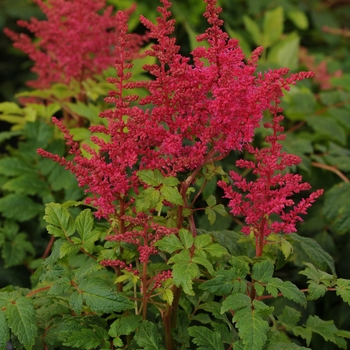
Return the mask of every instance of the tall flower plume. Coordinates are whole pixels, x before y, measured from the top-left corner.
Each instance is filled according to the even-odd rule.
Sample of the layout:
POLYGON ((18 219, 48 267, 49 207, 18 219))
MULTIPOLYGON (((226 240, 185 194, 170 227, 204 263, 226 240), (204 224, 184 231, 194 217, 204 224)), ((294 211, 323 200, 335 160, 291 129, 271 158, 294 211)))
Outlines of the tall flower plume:
POLYGON ((31 87, 40 88, 45 88, 54 83, 68 83, 73 79, 81 81, 96 74, 113 65, 114 59, 114 47, 118 42, 119 33, 116 27, 117 17, 112 11, 112 7, 106 7, 105 0, 51 0, 47 1, 39 0, 34 0, 45 14, 47 19, 42 21, 33 18, 29 21, 18 21, 18 25, 24 27, 36 37, 34 41, 26 34, 18 34, 6 28, 5 32, 14 42, 14 46, 27 54, 34 63, 32 71, 39 75, 37 79, 28 83, 31 87))

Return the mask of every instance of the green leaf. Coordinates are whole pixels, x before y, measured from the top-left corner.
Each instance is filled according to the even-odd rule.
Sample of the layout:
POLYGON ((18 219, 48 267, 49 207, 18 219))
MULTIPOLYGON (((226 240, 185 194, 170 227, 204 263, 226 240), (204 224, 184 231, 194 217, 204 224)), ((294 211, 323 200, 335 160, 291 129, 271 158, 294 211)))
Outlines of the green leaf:
POLYGON ((190 258, 189 252, 184 250, 182 253, 174 255, 171 259, 169 259, 168 263, 175 263, 172 270, 173 279, 174 283, 177 287, 181 286, 186 294, 191 295, 195 295, 192 287, 193 279, 200 275, 200 271, 197 264, 193 263, 190 258))
POLYGON ((142 321, 142 320, 141 316, 137 315, 130 315, 128 316, 124 316, 121 318, 113 322, 108 333, 111 337, 119 337, 122 335, 128 335, 135 331, 139 326, 142 321))
POLYGON ((238 331, 239 336, 242 340, 244 345, 244 350, 259 350, 263 348, 267 340, 267 333, 269 329, 269 324, 259 315, 257 310, 252 310, 249 308, 244 308, 235 312, 233 319, 233 322, 236 322, 236 326, 239 332, 238 331))
POLYGON ((193 235, 187 230, 182 228, 182 229, 179 230, 179 235, 180 239, 183 244, 185 248, 185 249, 189 249, 193 246, 194 240, 193 235))
POLYGON ((184 205, 183 199, 182 198, 177 188, 175 187, 168 187, 163 185, 160 190, 162 197, 169 202, 176 205, 184 205))
POLYGON ((205 213, 207 216, 208 220, 211 226, 212 225, 215 223, 216 219, 216 215, 215 211, 211 208, 210 207, 206 207, 205 209, 205 213))
POLYGON ((307 319, 306 325, 308 328, 312 330, 312 332, 316 333, 323 337, 326 341, 330 341, 337 345, 339 347, 343 349, 347 349, 347 344, 345 340, 337 335, 339 331, 335 325, 333 320, 326 321, 322 320, 317 316, 309 316, 308 321, 307 319))
POLYGON ((207 291, 216 295, 226 295, 230 294, 234 286, 233 282, 230 278, 229 280, 226 275, 220 274, 209 280, 201 284, 200 283, 199 289, 207 291))
POLYGON ((154 188, 152 187, 146 189, 142 192, 137 197, 135 201, 135 205, 138 212, 145 212, 148 210, 155 208, 158 204, 161 198, 160 197, 160 192, 154 188))
POLYGON ((350 183, 346 183, 342 182, 342 183, 336 185, 326 192, 323 210, 325 218, 330 222, 332 222, 332 226, 337 233, 342 234, 350 231, 350 183))
POLYGON ((211 207, 215 206, 216 202, 216 200, 215 196, 211 195, 206 199, 206 203, 207 203, 209 207, 211 207))
POLYGON ((134 305, 128 298, 123 295, 117 293, 112 286, 111 286, 104 280, 100 278, 94 277, 90 277, 92 278, 85 279, 78 285, 78 289, 82 292, 84 300, 93 312, 104 313, 120 312, 134 307, 134 305))
POLYGON ((55 282, 48 291, 47 294, 58 295, 64 293, 71 287, 71 283, 70 279, 66 277, 63 277, 59 279, 55 282))
POLYGON ((46 205, 45 212, 44 220, 49 224, 47 228, 50 234, 54 235, 55 237, 59 237, 64 239, 73 235, 75 231, 74 221, 67 209, 61 205, 57 203, 51 203, 46 205))
POLYGON ((195 248, 200 250, 212 243, 213 240, 211 235, 207 234, 200 234, 202 235, 197 235, 194 240, 194 242, 195 248))
POLYGON ((241 293, 236 293, 238 294, 232 294, 227 297, 223 302, 222 304, 221 311, 219 312, 223 313, 229 310, 237 311, 241 309, 250 309, 251 307, 251 300, 249 296, 245 294, 241 293))
POLYGON ((8 181, 3 185, 3 189, 17 193, 32 195, 38 194, 39 195, 43 195, 50 191, 45 181, 39 178, 39 176, 35 174, 26 174, 15 178, 8 181))
POLYGON ((281 41, 277 42, 272 48, 271 46, 268 56, 268 62, 274 63, 281 67, 286 67, 292 69, 297 69, 298 65, 298 60, 299 46, 300 38, 296 32, 292 32, 284 37, 281 41))
POLYGON ((148 185, 156 187, 161 185, 164 178, 158 169, 153 170, 147 169, 143 170, 141 170, 137 172, 137 175, 139 179, 148 185))
POLYGON ((149 321, 145 320, 141 325, 138 332, 135 334, 134 338, 139 346, 144 350, 164 350, 164 348, 161 344, 161 340, 160 335, 158 331, 157 326, 153 323, 149 321))
MULTIPOLYGON (((331 255, 324 251, 320 245, 313 239, 307 237, 303 237, 293 233, 288 235, 287 239, 292 239, 293 241, 298 243, 303 251, 308 257, 314 265, 322 269, 327 269, 328 266, 334 275, 336 274, 335 270, 334 261, 331 255)), ((294 247, 296 252, 296 246, 294 242, 294 247)), ((336 202, 334 202, 334 206, 336 206, 336 202)))
POLYGON ((263 27, 263 39, 261 45, 265 48, 267 48, 274 44, 280 37, 282 35, 284 27, 284 14, 283 9, 281 6, 280 6, 271 11, 266 11, 264 18, 263 27))
POLYGON ((316 300, 325 295, 327 288, 326 286, 322 284, 318 284, 312 281, 308 281, 309 285, 308 290, 308 300, 316 300))
POLYGON ((29 220, 41 213, 42 209, 42 205, 35 202, 30 198, 24 195, 18 194, 10 194, 0 198, 0 211, 3 215, 5 217, 9 219, 13 219, 21 222, 29 220))
POLYGON ((100 111, 98 107, 92 104, 85 104, 79 101, 75 102, 77 103, 66 103, 70 110, 80 116, 84 117, 94 124, 101 124, 101 118, 97 115, 99 115, 100 111))
POLYGON ((290 307, 286 305, 281 315, 278 316, 279 321, 280 321, 287 330, 291 330, 293 327, 297 325, 301 318, 301 313, 293 308, 290 307))
POLYGON ((274 266, 271 261, 266 260, 257 263, 253 266, 252 271, 252 279, 253 279, 262 283, 265 283, 271 280, 272 277, 274 272, 274 266))
POLYGON ((193 256, 192 261, 193 262, 200 265, 204 266, 209 273, 212 274, 214 273, 214 270, 212 264, 206 259, 202 257, 193 256))
POLYGON ((205 327, 201 326, 193 326, 188 329, 188 332, 190 336, 194 338, 193 343, 197 345, 197 349, 200 350, 224 350, 223 342, 222 342, 220 333, 216 331, 213 331, 205 327))
POLYGON ((76 291, 74 291, 71 295, 69 300, 69 304, 73 311, 78 315, 80 315, 82 311, 83 305, 83 296, 80 292, 76 291))
POLYGON ((167 177, 162 180, 162 184, 167 187, 172 187, 176 186, 180 183, 178 179, 174 177, 167 177))
POLYGON ((245 15, 244 17, 243 15, 243 21, 246 29, 249 33, 251 36, 253 40, 256 45, 261 45, 262 41, 262 37, 260 28, 259 27, 256 22, 251 19, 250 17, 245 15))
POLYGON ((219 214, 224 217, 228 215, 224 206, 225 205, 219 204, 217 206, 216 204, 213 208, 213 210, 219 214))
POLYGON ((342 298, 342 300, 350 305, 350 280, 343 279, 339 278, 338 280, 337 278, 337 283, 335 288, 336 290, 336 294, 342 298))
POLYGON ((8 176, 19 176, 25 174, 36 174, 36 170, 30 165, 28 164, 23 160, 19 158, 15 157, 5 157, 7 158, 0 159, 0 174, 2 174, 8 176))
POLYGON ((70 347, 74 347, 76 348, 89 350, 93 348, 97 348, 99 346, 103 343, 109 340, 108 334, 106 330, 95 325, 92 329, 88 329, 84 328, 77 331, 73 331, 66 340, 63 345, 70 347))
POLYGON ((4 311, 0 310, 0 349, 2 350, 6 350, 7 341, 11 340, 10 339, 10 330, 6 320, 5 313, 4 311))
POLYGON ((35 311, 32 305, 32 301, 25 297, 19 297, 18 299, 7 305, 6 310, 6 316, 11 332, 16 335, 21 344, 23 344, 26 349, 31 349, 35 343, 35 339, 37 335, 37 327, 35 317, 35 311))
POLYGON ((269 293, 270 293, 275 297, 277 296, 276 292, 276 288, 281 292, 283 296, 289 300, 293 301, 305 307, 306 307, 307 302, 304 293, 299 290, 294 284, 289 281, 282 281, 281 279, 277 278, 273 278, 266 283, 266 288, 269 293))
POLYGON ((308 29, 309 24, 308 19, 306 15, 303 11, 297 10, 287 11, 287 16, 299 29, 304 30, 308 29))
POLYGON ((75 221, 75 225, 78 232, 82 239, 86 234, 87 234, 91 232, 93 228, 94 221, 93 216, 90 209, 85 209, 76 217, 75 221))
POLYGON ((161 251, 165 251, 169 253, 172 253, 178 250, 186 249, 179 239, 175 234, 171 234, 171 235, 163 237, 161 240, 157 241, 154 245, 160 249, 161 251))
POLYGON ((203 248, 203 251, 207 252, 209 254, 213 257, 221 257, 226 254, 227 254, 227 251, 225 247, 218 243, 211 243, 203 248))

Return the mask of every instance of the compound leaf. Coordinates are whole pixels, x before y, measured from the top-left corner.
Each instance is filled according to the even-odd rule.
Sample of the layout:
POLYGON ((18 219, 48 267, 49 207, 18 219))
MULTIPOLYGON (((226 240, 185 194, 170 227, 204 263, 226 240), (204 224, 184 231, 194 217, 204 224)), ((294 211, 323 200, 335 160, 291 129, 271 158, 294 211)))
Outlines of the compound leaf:
POLYGON ((196 348, 199 350, 224 350, 224 348, 220 333, 216 331, 211 330, 206 327, 200 326, 193 326, 188 329, 188 332, 190 336, 194 338, 193 341, 198 347, 196 348))
POLYGON ((144 350, 164 350, 164 348, 161 344, 161 339, 156 325, 153 323, 149 321, 145 320, 141 325, 138 332, 136 333, 134 338, 139 346, 144 350))

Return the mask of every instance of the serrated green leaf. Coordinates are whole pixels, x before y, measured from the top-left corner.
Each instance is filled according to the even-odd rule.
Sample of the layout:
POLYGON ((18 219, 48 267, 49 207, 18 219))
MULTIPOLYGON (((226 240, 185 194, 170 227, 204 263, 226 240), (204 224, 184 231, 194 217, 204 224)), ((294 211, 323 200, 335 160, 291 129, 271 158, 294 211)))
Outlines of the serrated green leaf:
POLYGON ((224 206, 225 205, 220 204, 213 206, 213 210, 216 212, 220 215, 224 217, 228 215, 224 206))
POLYGON ((347 139, 346 133, 344 129, 334 118, 327 116, 309 116, 306 120, 309 125, 314 129, 316 133, 318 133, 319 137, 325 137, 330 140, 332 140, 345 146, 347 139))
POLYGON ((221 257, 226 254, 227 254, 227 251, 225 247, 218 243, 211 243, 202 249, 213 257, 221 257))
POLYGON ((253 279, 262 283, 266 283, 267 282, 272 278, 274 271, 274 266, 272 262, 267 260, 256 263, 253 267, 252 270, 252 279, 253 279))
POLYGON ((215 206, 216 202, 216 200, 215 196, 211 195, 207 197, 206 202, 207 203, 209 207, 211 207, 215 206))
POLYGON ((181 241, 186 249, 190 249, 193 245, 194 241, 193 235, 187 230, 182 228, 182 229, 179 230, 179 236, 181 241))
POLYGON ((308 289, 308 300, 316 300, 325 295, 327 288, 326 286, 322 284, 318 284, 312 281, 310 281, 308 289))
POLYGON ((171 235, 163 237, 161 240, 157 241, 154 245, 160 249, 161 251, 165 251, 171 253, 175 252, 175 251, 184 249, 185 248, 184 246, 179 239, 175 234, 171 234, 171 235))
MULTIPOLYGON (((60 256, 59 254, 60 259, 64 257, 69 255, 78 253, 80 249, 78 245, 74 245, 74 244, 68 241, 64 241, 61 246, 60 249, 60 256)), ((52 230, 48 232, 52 233, 52 230)))
POLYGON ((48 292, 47 292, 48 294, 57 295, 61 294, 67 291, 71 286, 71 281, 66 277, 62 277, 52 285, 48 292))
POLYGON ((336 278, 334 275, 331 275, 325 272, 315 268, 312 264, 304 262, 304 264, 308 267, 304 268, 306 269, 298 273, 306 276, 317 284, 322 283, 329 287, 333 286, 335 284, 336 278))
POLYGON ((155 208, 158 204, 161 198, 160 197, 160 192, 154 188, 152 187, 151 187, 146 189, 136 198, 135 203, 136 208, 138 212, 145 212, 148 210, 155 208))
POLYGON ((289 281, 283 281, 280 279, 275 277, 271 279, 266 283, 266 290, 274 296, 276 297, 275 289, 277 288, 282 294, 283 296, 289 300, 293 301, 303 306, 306 306, 307 302, 304 293, 299 290, 294 284, 289 281))
POLYGON ((156 325, 153 323, 149 321, 145 320, 141 325, 138 332, 135 334, 134 338, 139 346, 144 350, 164 350, 164 348, 161 344, 160 334, 159 333, 156 325))
POLYGON ((162 184, 167 187, 172 187, 176 186, 180 183, 178 179, 174 177, 167 177, 162 180, 162 184))
POLYGON ((326 341, 330 341, 337 345, 339 347, 343 349, 347 349, 347 344, 345 340, 337 335, 338 330, 336 326, 335 327, 334 322, 333 320, 325 321, 321 319, 317 316, 309 316, 308 321, 307 319, 306 325, 308 328, 312 330, 312 332, 316 333, 323 337, 326 341))
POLYGON ((77 291, 74 291, 71 295, 69 301, 70 306, 74 312, 78 315, 80 315, 82 311, 83 305, 83 297, 81 293, 77 291))
POLYGON ((164 178, 158 169, 153 170, 147 169, 143 170, 141 170, 137 172, 137 175, 139 179, 148 185, 156 187, 157 186, 161 185, 164 178))
POLYGON ((268 48, 273 44, 279 39, 283 32, 284 25, 284 14, 283 9, 281 6, 280 6, 271 11, 266 11, 264 18, 263 27, 263 40, 261 44, 264 48, 268 48))
POLYGON ((233 289, 234 285, 232 281, 232 280, 227 279, 227 277, 223 275, 218 275, 211 279, 201 284, 200 283, 199 289, 207 291, 216 295, 226 295, 230 294, 233 289))
POLYGON ((320 245, 313 239, 307 237, 303 237, 293 233, 287 236, 289 240, 290 237, 294 242, 298 242, 301 248, 315 266, 324 269, 330 268, 332 274, 336 275, 334 261, 331 255, 324 251, 320 245))
POLYGON ((278 316, 279 321, 285 326, 287 330, 289 330, 293 328, 299 322, 301 318, 301 313, 293 308, 289 307, 290 306, 285 306, 285 307, 282 314, 278 316))
POLYGON ((336 294, 341 297, 343 301, 344 301, 350 305, 350 280, 343 279, 339 278, 338 280, 337 278, 337 283, 335 288, 336 290, 336 294))
POLYGON ((56 237, 59 237, 64 239, 74 234, 75 228, 74 221, 67 209, 61 205, 57 203, 51 203, 46 205, 45 212, 44 220, 49 224, 51 224, 47 226, 48 231, 56 237))
POLYGON ((245 294, 241 293, 236 293, 238 294, 233 294, 228 296, 223 302, 222 304, 221 311, 219 312, 223 313, 229 310, 237 311, 243 308, 244 309, 250 309, 251 307, 251 300, 249 296, 245 294))
POLYGON ((259 300, 255 299, 252 302, 254 310, 258 312, 256 313, 262 317, 270 317, 272 314, 274 310, 274 307, 270 307, 268 306, 263 302, 259 300))
POLYGON ((89 350, 93 348, 97 348, 99 346, 103 343, 109 340, 108 334, 106 330, 100 327, 95 326, 91 329, 84 328, 77 331, 72 332, 67 339, 63 344, 63 345, 76 348, 89 350))
POLYGON ((239 332, 238 331, 239 336, 242 340, 244 345, 244 350, 262 350, 267 340, 267 333, 269 329, 269 325, 267 321, 263 320, 256 310, 252 310, 249 308, 244 308, 235 312, 233 319, 233 322, 236 322, 236 326, 239 332))
POLYGON ((278 343, 273 343, 268 346, 267 350, 312 350, 309 348, 305 348, 307 347, 300 346, 294 343, 288 343, 276 342, 278 343))
POLYGON ((18 194, 10 194, 0 198, 0 211, 4 217, 9 219, 13 219, 21 222, 29 220, 42 212, 42 205, 35 202, 30 198, 24 195, 18 194))
POLYGON ((216 219, 216 215, 215 211, 211 208, 210 207, 206 207, 205 209, 205 213, 207 217, 210 224, 211 225, 213 225, 215 223, 216 219))
POLYGON ((33 306, 31 300, 25 297, 19 297, 18 299, 11 303, 7 305, 6 311, 6 316, 9 326, 11 330, 16 336, 20 342, 27 349, 31 349, 35 343, 35 339, 37 335, 37 327, 35 319, 35 311, 33 306))
POLYGON ((291 329, 292 333, 296 336, 301 337, 306 340, 307 345, 309 346, 310 343, 312 338, 312 332, 309 328, 298 326, 296 326, 291 329))
POLYGON ((173 279, 174 283, 177 287, 181 286, 186 294, 191 295, 195 295, 192 287, 193 279, 200 275, 200 271, 197 264, 193 263, 190 258, 189 251, 181 251, 183 253, 177 254, 170 259, 168 263, 175 263, 172 270, 173 279))
POLYGON ((220 333, 216 331, 211 330, 206 327, 200 326, 193 326, 188 329, 188 331, 189 335, 193 338, 192 342, 198 346, 197 349, 200 350, 224 350, 223 342, 222 342, 220 333))
POLYGON ((134 307, 133 303, 129 299, 123 295, 119 294, 114 290, 112 286, 108 285, 105 280, 95 277, 90 278, 86 279, 79 283, 78 288, 83 295, 84 300, 93 312, 103 313, 120 312, 134 307))
POLYGON ((85 209, 76 217, 75 221, 75 225, 78 232, 82 239, 83 239, 86 234, 91 232, 93 228, 94 221, 93 216, 90 209, 85 209))
POLYGON ((177 188, 175 187, 171 187, 165 186, 163 185, 160 189, 161 194, 164 199, 173 204, 178 205, 184 205, 183 199, 182 198, 177 188))
POLYGON ((118 319, 112 323, 110 329, 108 333, 111 337, 119 337, 122 335, 128 335, 135 331, 139 326, 142 321, 142 317, 137 315, 131 315, 127 316, 123 316, 122 318, 118 319))
POLYGON ((6 350, 7 341, 11 340, 10 339, 10 330, 6 320, 5 312, 1 310, 0 311, 0 349, 2 350, 6 350))
POLYGON ((204 266, 211 275, 212 273, 213 275, 214 271, 212 264, 206 259, 202 257, 198 257, 194 256, 192 259, 192 263, 193 262, 200 265, 204 266))
POLYGON ((202 235, 197 235, 194 240, 194 244, 196 249, 200 249, 199 250, 212 243, 213 239, 212 238, 209 234, 200 234, 202 235))

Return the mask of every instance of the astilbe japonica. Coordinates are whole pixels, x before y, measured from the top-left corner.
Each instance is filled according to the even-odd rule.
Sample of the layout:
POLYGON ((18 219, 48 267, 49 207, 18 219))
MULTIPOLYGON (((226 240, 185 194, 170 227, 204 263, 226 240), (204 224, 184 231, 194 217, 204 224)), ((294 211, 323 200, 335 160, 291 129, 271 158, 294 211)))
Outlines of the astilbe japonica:
MULTIPOLYGON (((196 232, 192 214, 185 218, 182 209, 192 210, 194 204, 188 198, 187 191, 204 167, 228 156, 230 152, 247 150, 255 156, 256 162, 240 160, 236 166, 252 168, 257 177, 256 181, 248 182, 235 172, 230 173, 236 188, 249 193, 245 197, 222 181, 218 184, 225 189, 225 197, 229 198, 233 215, 245 215, 247 227, 242 230, 246 233, 253 231, 257 238, 257 254, 261 254, 265 236, 272 232, 282 232, 289 233, 295 231, 295 224, 321 191, 316 192, 295 206, 291 196, 311 186, 302 182, 299 175, 282 173, 285 168, 300 162, 298 157, 282 153, 279 141, 283 139, 279 103, 285 89, 302 79, 310 77, 312 73, 303 72, 286 76, 288 69, 280 69, 257 74, 257 62, 262 48, 256 48, 247 63, 237 40, 231 39, 222 30, 223 21, 219 19, 220 10, 216 0, 205 0, 207 6, 204 15, 210 25, 206 32, 198 37, 198 41, 205 41, 210 45, 196 48, 192 53, 192 57, 183 57, 173 37, 175 20, 170 19, 170 1, 161 0, 163 6, 157 8, 160 14, 155 25, 141 15, 141 21, 149 31, 149 38, 157 42, 145 53, 157 59, 157 63, 143 67, 155 79, 148 81, 131 82, 132 68, 130 44, 130 36, 127 32, 127 16, 121 12, 116 15, 119 39, 115 52, 115 65, 118 77, 108 79, 117 88, 111 92, 105 101, 115 104, 115 108, 101 113, 101 117, 108 119, 108 126, 92 126, 91 131, 105 134, 104 138, 92 137, 99 151, 82 144, 90 157, 84 157, 79 147, 60 120, 53 119, 65 135, 74 160, 68 160, 39 149, 39 153, 60 163, 76 175, 80 186, 85 187, 89 195, 86 202, 97 207, 96 216, 118 224, 108 239, 138 244, 141 261, 146 262, 149 256, 158 252, 153 243, 163 235, 174 233, 172 229, 164 230, 152 226, 152 210, 148 213, 137 213, 133 205, 135 193, 142 187, 148 188, 135 174, 141 169, 158 169, 164 177, 175 176, 182 180, 178 188, 184 203, 178 207, 176 231, 185 225, 195 236, 196 232), (271 148, 259 150, 250 146, 255 130, 261 123, 264 111, 270 111, 274 119, 264 126, 273 129, 273 135, 267 138, 271 148), (147 89, 150 94, 144 98, 124 92, 141 87, 147 89), (282 221, 271 222, 269 216, 274 213, 279 214, 282 221)), ((104 263, 114 265, 112 261, 104 263)))
MULTIPOLYGON (((113 13, 112 6, 106 7, 106 0, 51 0, 47 1, 39 0, 34 0, 46 16, 46 20, 40 20, 33 18, 29 21, 18 20, 18 25, 23 27, 34 35, 36 39, 32 40, 30 36, 23 33, 19 34, 6 28, 4 32, 14 41, 14 46, 27 54, 34 63, 32 71, 38 75, 37 79, 27 82, 29 86, 37 88, 47 88, 53 83, 68 83, 73 79, 81 81, 100 73, 105 69, 112 66, 114 61, 114 48, 118 43, 117 15, 113 13)), ((134 49, 137 45, 132 44, 142 39, 134 34, 130 42, 129 49, 134 49)), ((130 14, 134 10, 130 9, 126 13, 130 14)))

